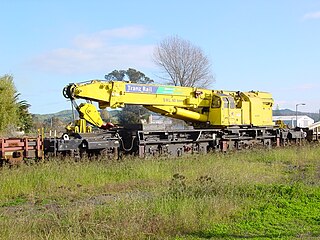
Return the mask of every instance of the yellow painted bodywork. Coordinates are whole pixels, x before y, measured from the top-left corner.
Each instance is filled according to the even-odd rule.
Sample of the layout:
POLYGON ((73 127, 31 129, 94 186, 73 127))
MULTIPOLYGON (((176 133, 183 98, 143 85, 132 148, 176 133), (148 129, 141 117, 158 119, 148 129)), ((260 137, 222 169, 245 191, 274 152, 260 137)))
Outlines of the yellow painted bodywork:
MULTIPOLYGON (((272 95, 266 92, 252 91, 248 92, 222 91, 186 87, 170 86, 151 84, 140 84, 118 81, 105 81, 93 80, 89 82, 70 85, 70 98, 75 99, 83 99, 98 102, 100 108, 116 108, 123 107, 128 104, 141 105, 154 112, 167 116, 195 123, 195 125, 201 123, 205 123, 212 126, 248 125, 259 126, 269 126, 274 125, 272 121, 272 110, 273 102, 272 95)), ((103 123, 99 119, 98 112, 93 110, 92 106, 87 107, 85 103, 82 107, 83 111, 82 118, 97 126, 103 123)))
POLYGON ((87 126, 87 121, 85 119, 81 119, 81 118, 77 120, 76 119, 74 123, 69 123, 66 127, 67 132, 78 133, 91 133, 92 131, 92 127, 88 125, 87 126))
POLYGON ((80 119, 84 119, 88 122, 95 126, 101 127, 103 124, 104 123, 99 113, 94 105, 89 103, 81 103, 77 109, 79 113, 80 117, 80 119))

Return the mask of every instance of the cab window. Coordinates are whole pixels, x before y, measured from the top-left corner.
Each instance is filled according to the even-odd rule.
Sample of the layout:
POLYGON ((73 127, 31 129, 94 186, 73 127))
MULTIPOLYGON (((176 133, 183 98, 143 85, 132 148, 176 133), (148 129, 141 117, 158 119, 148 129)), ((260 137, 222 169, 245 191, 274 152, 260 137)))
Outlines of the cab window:
POLYGON ((212 96, 212 101, 211 108, 220 108, 221 106, 221 98, 217 96, 213 95, 215 96, 212 96))
POLYGON ((229 107, 229 103, 228 98, 223 98, 224 106, 224 108, 228 108, 229 107))
POLYGON ((230 109, 234 109, 235 107, 235 102, 233 98, 232 97, 228 97, 229 105, 230 109))

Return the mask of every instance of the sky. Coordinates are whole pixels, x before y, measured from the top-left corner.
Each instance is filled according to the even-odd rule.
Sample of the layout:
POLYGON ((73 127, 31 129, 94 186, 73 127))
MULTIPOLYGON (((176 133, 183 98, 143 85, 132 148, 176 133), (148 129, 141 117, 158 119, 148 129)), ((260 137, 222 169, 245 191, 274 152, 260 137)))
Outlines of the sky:
POLYGON ((0 4, 1 9, 0 20, 0 76, 7 74, 13 75, 15 84, 21 100, 25 100, 31 105, 30 112, 39 114, 52 113, 71 108, 69 102, 62 96, 62 90, 68 83, 76 83, 94 79, 104 79, 104 75, 114 70, 133 68, 144 73, 156 82, 161 83, 162 70, 154 64, 152 57, 155 46, 168 36, 178 36, 201 48, 210 60, 215 80, 209 87, 213 89, 244 91, 256 90, 271 92, 275 101, 275 108, 295 110, 296 104, 305 103, 297 106, 301 112, 320 112, 320 0, 201 0, 197 1, 185 0, 137 1, 127 0, 112 1, 104 0, 78 1, 74 0, 63 1, 35 0, 2 0, 0 4))

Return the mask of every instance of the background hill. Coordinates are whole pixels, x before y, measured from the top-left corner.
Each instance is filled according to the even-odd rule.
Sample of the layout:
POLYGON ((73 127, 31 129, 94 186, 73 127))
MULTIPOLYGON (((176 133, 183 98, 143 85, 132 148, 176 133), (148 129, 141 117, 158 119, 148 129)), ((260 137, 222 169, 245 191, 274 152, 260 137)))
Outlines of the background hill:
MULTIPOLYGON (((279 110, 273 110, 273 116, 294 116, 296 115, 296 111, 295 111, 288 109, 283 109, 279 110)), ((305 115, 311 118, 315 121, 320 121, 320 117, 319 113, 311 113, 301 112, 297 111, 298 115, 305 115)))
POLYGON ((43 122, 51 120, 53 118, 58 118, 62 121, 64 122, 68 122, 72 121, 72 111, 70 110, 64 110, 56 113, 46 114, 33 114, 34 117, 38 119, 38 120, 43 122))
MULTIPOLYGON (((73 117, 72 110, 64 110, 56 113, 44 114, 32 114, 33 118, 40 122, 50 122, 53 118, 58 119, 63 122, 66 123, 72 122, 73 121, 73 117)), ((109 116, 112 117, 116 116, 118 112, 118 110, 113 110, 108 112, 109 116)), ((75 111, 75 112, 75 116, 77 119, 78 115, 77 111, 75 111)))

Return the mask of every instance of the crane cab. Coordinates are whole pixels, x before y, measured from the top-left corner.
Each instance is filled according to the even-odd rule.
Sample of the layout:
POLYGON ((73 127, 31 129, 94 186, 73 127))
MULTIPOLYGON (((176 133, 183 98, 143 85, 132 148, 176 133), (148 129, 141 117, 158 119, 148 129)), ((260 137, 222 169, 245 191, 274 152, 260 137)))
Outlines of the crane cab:
POLYGON ((208 119, 211 126, 221 126, 242 125, 265 126, 269 126, 273 125, 272 118, 272 110, 273 100, 271 94, 263 92, 253 92, 255 91, 247 92, 219 92, 213 91, 211 101, 208 119))
POLYGON ((236 103, 233 97, 229 95, 222 93, 213 93, 212 95, 212 99, 209 113, 209 117, 210 125, 215 126, 221 126, 238 125, 242 124, 241 119, 241 109, 240 109, 236 107, 236 103))

